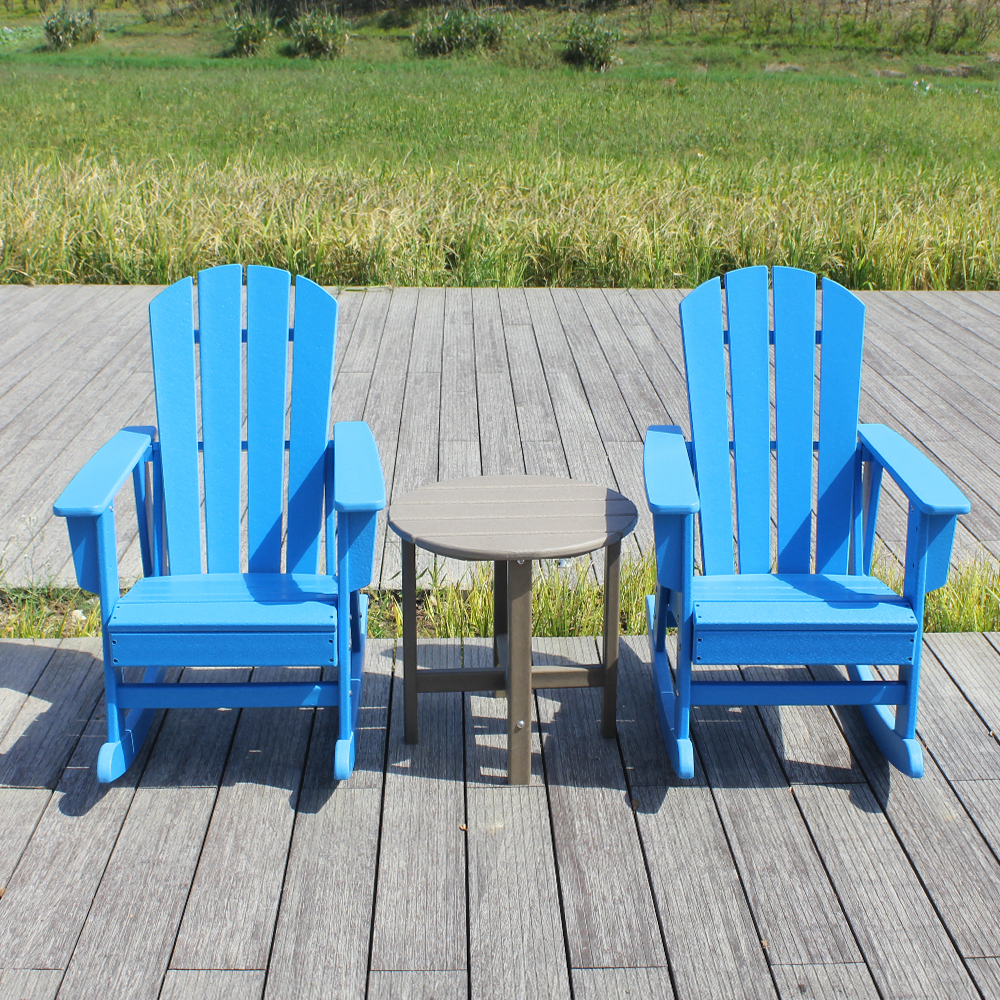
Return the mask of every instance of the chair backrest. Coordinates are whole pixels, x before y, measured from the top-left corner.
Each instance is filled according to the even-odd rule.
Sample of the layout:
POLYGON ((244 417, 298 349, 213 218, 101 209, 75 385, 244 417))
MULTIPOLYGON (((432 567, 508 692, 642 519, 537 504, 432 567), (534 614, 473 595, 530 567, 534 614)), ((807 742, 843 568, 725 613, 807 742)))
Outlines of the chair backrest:
POLYGON ((243 325, 242 265, 226 265, 201 271, 198 276, 198 325, 194 324, 192 278, 185 278, 158 294, 149 307, 169 568, 172 575, 202 573, 202 500, 204 504, 204 552, 207 572, 318 572, 338 304, 321 286, 299 276, 295 284, 294 331, 290 327, 290 273, 257 265, 246 268, 246 329, 243 325), (247 498, 246 538, 247 566, 241 566, 243 495, 247 498), (282 567, 282 534, 287 521, 285 563, 282 567), (291 368, 291 408, 286 399, 291 368))
POLYGON ((710 279, 689 294, 680 305, 695 469, 701 501, 700 520, 703 568, 706 574, 765 573, 809 573, 814 555, 816 572, 848 573, 855 475, 865 307, 856 296, 829 278, 822 281, 822 324, 816 328, 816 275, 796 268, 773 267, 771 295, 766 266, 736 270, 725 275, 725 326, 720 278, 710 279), (813 551, 813 489, 817 497, 813 551))

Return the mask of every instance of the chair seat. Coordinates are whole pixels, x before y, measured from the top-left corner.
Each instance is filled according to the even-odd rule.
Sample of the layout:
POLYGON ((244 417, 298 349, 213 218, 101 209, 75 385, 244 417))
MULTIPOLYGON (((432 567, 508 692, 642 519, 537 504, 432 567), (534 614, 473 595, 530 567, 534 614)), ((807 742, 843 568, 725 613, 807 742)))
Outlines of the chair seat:
POLYGON ((917 623, 909 603, 877 578, 866 576, 808 574, 745 574, 722 576, 695 576, 692 588, 696 628, 717 629, 777 629, 798 628, 821 629, 872 629, 899 631, 915 631, 917 623))
POLYGON ((138 581, 117 603, 109 623, 110 633, 217 632, 336 632, 337 582, 331 576, 306 574, 237 574, 233 573, 147 577, 138 581))
POLYGON ((877 579, 867 576, 808 574, 747 574, 693 577, 694 661, 703 664, 754 663, 766 664, 797 663, 911 663, 918 624, 909 603, 877 579))

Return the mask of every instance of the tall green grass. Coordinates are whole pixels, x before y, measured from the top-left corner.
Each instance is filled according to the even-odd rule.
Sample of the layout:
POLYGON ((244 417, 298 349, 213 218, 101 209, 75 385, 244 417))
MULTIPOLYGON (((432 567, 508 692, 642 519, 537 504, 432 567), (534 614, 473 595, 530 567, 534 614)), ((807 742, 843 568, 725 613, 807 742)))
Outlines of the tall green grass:
POLYGON ((219 169, 197 159, 124 162, 80 155, 62 163, 31 155, 13 155, 0 164, 0 282, 167 283, 214 264, 239 260, 282 267, 334 285, 460 285, 693 286, 713 274, 748 264, 787 264, 823 273, 852 288, 941 289, 995 289, 1000 287, 1000 173, 988 167, 915 166, 862 160, 837 164, 682 160, 634 165, 555 157, 533 162, 457 163, 438 168, 403 164, 305 163, 234 161, 219 169))
MULTIPOLYGON (((579 560, 562 569, 557 563, 542 563, 534 569, 532 595, 533 633, 537 636, 597 636, 603 629, 603 588, 589 560, 579 560)), ((42 586, 31 588, 0 588, 0 638, 51 638, 100 635, 99 605, 95 597, 73 588, 42 586)), ((1000 631, 1000 562, 984 553, 953 567, 947 586, 927 595, 924 629, 929 632, 1000 631)), ((493 632, 493 566, 482 563, 460 587, 431 572, 418 581, 418 635, 425 637, 491 636, 493 632)), ((645 598, 656 590, 656 574, 651 556, 621 562, 620 625, 623 634, 644 634, 646 630, 645 598)), ((398 591, 370 591, 369 634, 375 637, 398 637, 402 630, 402 611, 398 591)), ((902 569, 885 551, 877 553, 872 572, 900 593, 902 589, 902 569)))

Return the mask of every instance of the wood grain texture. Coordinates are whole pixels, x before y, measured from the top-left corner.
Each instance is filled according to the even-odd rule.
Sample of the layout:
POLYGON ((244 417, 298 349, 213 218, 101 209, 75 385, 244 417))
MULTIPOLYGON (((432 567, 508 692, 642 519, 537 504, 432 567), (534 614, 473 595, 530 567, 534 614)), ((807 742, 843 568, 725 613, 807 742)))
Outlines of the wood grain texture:
POLYGON ((0 739, 7 732, 41 674, 59 646, 59 640, 6 639, 0 649, 0 739))
POLYGON ((164 977, 215 798, 215 789, 201 787, 168 789, 138 788, 70 961, 61 991, 66 997, 145 999, 156 995, 164 977))
POLYGON ((399 972, 373 971, 370 976, 367 995, 368 1000, 466 1000, 469 996, 467 972, 455 971, 450 972, 428 971, 403 971, 399 972))
MULTIPOLYGON (((758 711, 788 781, 799 783, 839 783, 864 781, 864 777, 856 764, 830 709, 825 706, 761 706, 758 711)), ((771 667, 756 666, 743 668, 741 672, 747 680, 770 681, 808 681, 819 675, 803 667, 771 667)), ((837 674, 829 679, 846 680, 846 675, 837 674)))
POLYGON ((77 744, 103 690, 103 665, 100 656, 100 641, 92 639, 63 640, 50 659, 11 723, 0 743, 0 785, 54 788, 77 744))
POLYGON ((634 790, 634 808, 679 1000, 712 1000, 721 996, 754 1000, 775 995, 766 959, 710 789, 703 786, 675 787, 646 785, 634 790), (700 928, 695 936, 689 932, 692 926, 700 928))
POLYGON ((876 800, 866 786, 854 785, 796 786, 795 793, 866 962, 882 995, 950 998, 978 996, 973 983, 876 800))
POLYGON ((1000 854, 1000 781, 992 780, 965 780, 952 782, 951 786, 976 825, 977 829, 990 847, 995 855, 1000 854))
POLYGON ((988 1000, 996 1000, 1000 995, 1000 959, 994 958, 972 959, 967 963, 971 973, 984 998, 988 1000))
MULTIPOLYGON (((0 902, 0 968, 65 970, 89 912, 129 809, 160 721, 155 722, 141 756, 127 773, 110 785, 98 785, 95 772, 97 753, 107 734, 103 711, 95 713, 57 787, 52 794, 0 902)), ((97 647, 100 640, 89 640, 97 647)))
POLYGON ((9 881, 35 831, 36 826, 48 803, 52 793, 45 788, 1 788, 0 793, 0 886, 5 892, 9 881))
POLYGON ((930 759, 926 759, 923 779, 910 779, 889 767, 871 738, 857 710, 840 709, 845 731, 875 797, 957 948, 964 957, 1000 956, 1000 925, 994 916, 1000 907, 1000 865, 933 759, 933 745, 928 745, 930 759))
POLYGON ((857 964, 814 965, 772 965, 772 971, 781 1000, 876 1000, 879 995, 866 965, 857 964))
POLYGON ((643 1000, 647 998, 667 998, 671 996, 671 985, 668 970, 659 968, 647 969, 620 968, 616 969, 574 969, 573 974, 574 1000, 643 1000))
POLYGON ((0 971, 0 1000, 54 1000, 62 979, 62 970, 41 970, 5 969, 0 971))
POLYGON ((347 782, 332 782, 334 755, 338 729, 336 711, 317 712, 281 894, 281 901, 268 970, 266 1000, 325 1000, 329 997, 363 997, 367 972, 382 801, 382 783, 389 698, 393 666, 393 640, 368 639, 366 654, 366 677, 357 725, 358 754, 355 772, 347 782))
MULTIPOLYGON (((643 857, 635 833, 635 822, 616 741, 603 739, 600 734, 600 690, 580 688, 538 692, 539 719, 570 961, 572 968, 659 968, 667 964, 643 857)), ((557 663, 594 664, 599 663, 595 641, 582 639, 535 639, 534 664, 557 663)))
POLYGON ((158 1000, 260 1000, 264 986, 264 971, 168 970, 158 1000))
MULTIPOLYGON (((850 929, 758 715, 753 707, 727 709, 701 708, 693 710, 693 733, 761 938, 767 941, 770 961, 781 964, 851 964, 861 959, 850 929)), ((721 679, 722 671, 713 671, 714 679, 721 679)))
POLYGON ((931 633, 925 640, 921 664, 921 702, 917 718, 919 734, 926 742, 938 764, 950 779, 1000 778, 1000 747, 983 720, 952 677, 964 677, 964 683, 973 683, 966 674, 963 662, 970 652, 976 659, 976 650, 985 655, 979 661, 994 659, 988 646, 983 645, 981 636, 967 636, 967 643, 957 644, 949 641, 949 637, 931 633), (934 652, 940 651, 941 661, 934 652))
POLYGON ((469 970, 472 997, 494 1000, 532 1000, 537 997, 567 1000, 570 996, 569 971, 561 921, 555 861, 546 792, 542 787, 506 786, 468 790, 469 970))
MULTIPOLYGON (((180 969, 265 969, 270 948, 314 712, 308 709, 243 709, 191 888, 170 965, 180 969)), ((315 680, 320 674, 314 668, 256 668, 252 681, 315 680)))
POLYGON ((996 633, 961 635, 943 634, 927 634, 925 641, 967 699, 990 732, 1000 733, 1000 635, 996 633))
MULTIPOLYGON (((462 694, 425 694, 418 699, 420 743, 408 746, 403 740, 403 695, 400 665, 393 691, 383 813, 383 842, 380 856, 370 968, 382 971, 450 971, 467 969, 465 875, 465 833, 461 828, 466 821, 463 781, 462 694)), ((461 640, 437 640, 418 643, 418 665, 442 669, 461 668, 461 640)))

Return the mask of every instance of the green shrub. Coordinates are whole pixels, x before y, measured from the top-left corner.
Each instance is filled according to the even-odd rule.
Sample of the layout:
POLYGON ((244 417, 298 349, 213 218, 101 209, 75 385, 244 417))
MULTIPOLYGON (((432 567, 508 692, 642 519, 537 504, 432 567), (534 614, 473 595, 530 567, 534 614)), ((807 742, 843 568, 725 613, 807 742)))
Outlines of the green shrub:
POLYGON ((291 27, 292 48, 296 55, 311 58, 335 58, 342 55, 346 45, 348 34, 347 22, 335 15, 316 10, 307 13, 293 21, 291 27))
POLYGON ((97 17, 94 7, 85 12, 73 12, 66 5, 49 15, 42 24, 49 49, 60 51, 65 51, 75 45, 97 42, 101 36, 97 17))
POLYGON ((265 41, 274 33, 274 21, 267 15, 246 11, 229 24, 233 42, 231 53, 240 56, 251 56, 256 54, 265 41))
POLYGON ((448 11, 439 21, 429 17, 412 35, 415 53, 422 57, 448 55, 452 53, 485 50, 498 50, 503 40, 504 19, 500 15, 460 9, 448 11))
POLYGON ((621 38, 621 32, 616 28, 607 26, 602 18, 596 18, 590 15, 580 15, 572 21, 568 34, 563 59, 570 64, 587 66, 593 69, 602 71, 613 65, 616 59, 616 47, 621 38))

